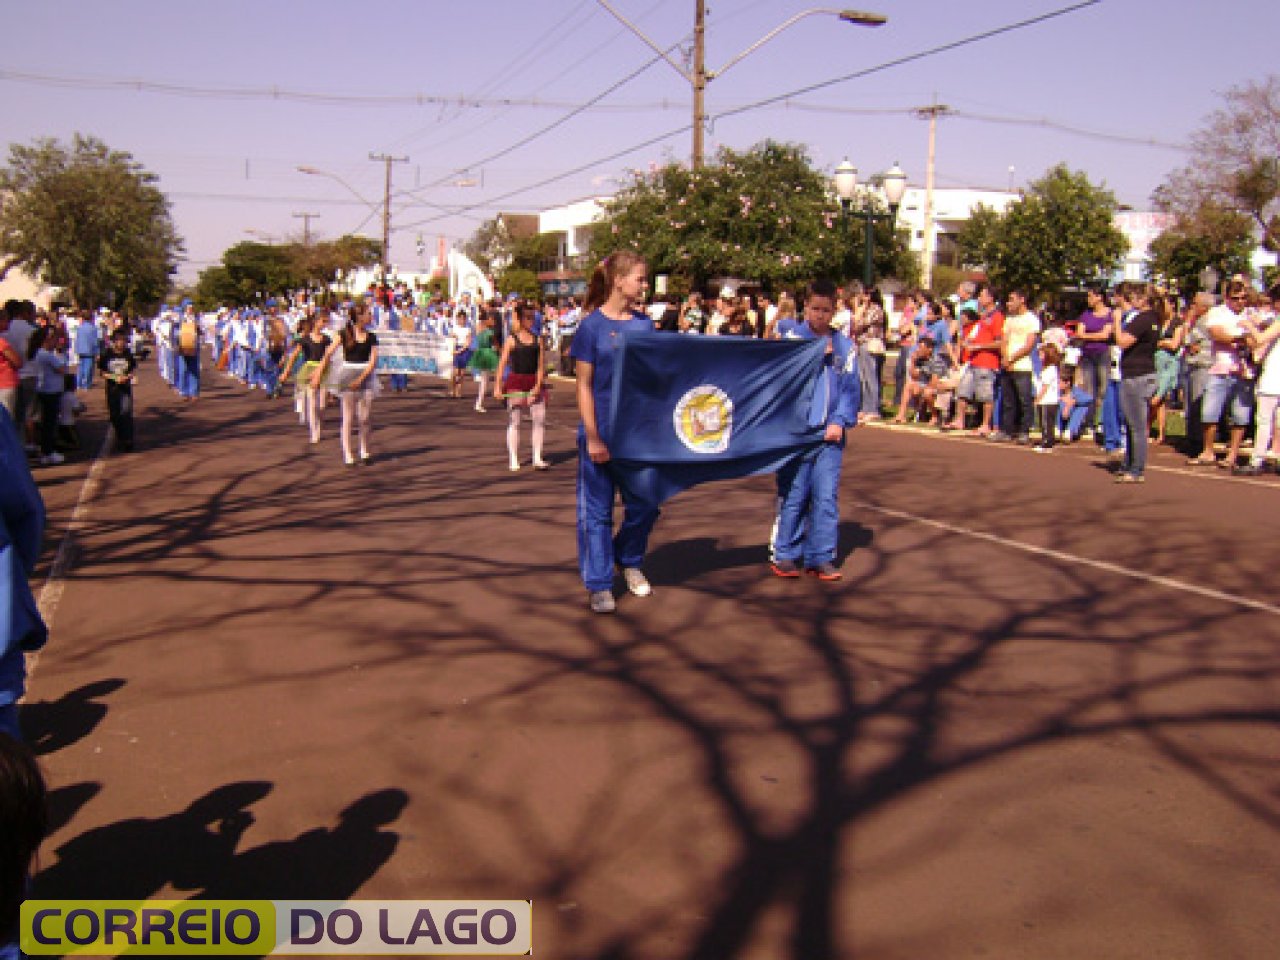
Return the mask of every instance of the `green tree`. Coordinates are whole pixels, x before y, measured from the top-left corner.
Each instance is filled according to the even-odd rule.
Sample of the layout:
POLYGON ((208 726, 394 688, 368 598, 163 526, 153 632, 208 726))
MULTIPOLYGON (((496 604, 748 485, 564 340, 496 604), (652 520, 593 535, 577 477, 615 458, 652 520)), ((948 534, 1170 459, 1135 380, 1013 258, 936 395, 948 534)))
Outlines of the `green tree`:
POLYGON ((523 267, 512 266, 501 272, 496 279, 498 288, 504 294, 514 293, 525 299, 539 299, 541 295, 541 287, 536 272, 523 267))
POLYGON ((113 305, 132 311, 157 305, 163 298, 183 248, 172 221, 166 196, 156 187, 157 177, 144 169, 129 153, 109 149, 101 140, 76 134, 69 146, 49 137, 28 145, 11 144, 8 164, 0 170, 0 254, 4 259, 0 273, 16 265, 53 286, 64 288, 77 306, 113 305))
MULTIPOLYGON (((803 147, 766 141, 744 152, 722 148, 715 159, 696 172, 674 161, 649 174, 636 173, 606 208, 605 217, 593 227, 591 250, 597 257, 624 246, 643 253, 653 272, 672 275, 677 286, 699 287, 715 276, 737 276, 774 289, 824 275, 848 280, 861 275, 863 233, 861 220, 843 218, 827 176, 813 167, 803 147)), ((885 221, 875 226, 874 263, 877 277, 892 276, 912 283, 918 275, 918 265, 908 249, 906 234, 885 221)))
POLYGON ((345 235, 335 240, 314 242, 308 245, 293 243, 285 246, 295 273, 307 283, 322 286, 334 280, 337 271, 349 272, 357 268, 376 265, 381 262, 381 241, 370 238, 354 235, 345 235))
POLYGON ((333 241, 321 241, 306 245, 300 243, 274 244, 247 241, 236 244, 224 251, 221 262, 202 271, 196 285, 196 303, 203 310, 220 305, 248 305, 268 296, 279 296, 303 286, 323 286, 332 281, 340 268, 344 272, 380 263, 381 241, 359 236, 345 235, 333 241))
POLYGON ((1113 193, 1092 183, 1083 172, 1073 172, 1061 163, 1030 184, 1022 197, 1001 212, 979 205, 956 239, 968 265, 983 268, 998 287, 1023 289, 1031 298, 1051 297, 1066 287, 1080 285, 1113 272, 1128 249, 1127 238, 1113 223, 1117 206, 1113 193))
POLYGON ((1147 271, 1149 278, 1171 282, 1183 293, 1199 290, 1199 274, 1207 267, 1213 267, 1221 277, 1249 272, 1254 244, 1254 222, 1245 214, 1208 200, 1189 217, 1179 216, 1172 227, 1168 228, 1152 241, 1147 271))
POLYGON ((1191 162, 1171 173, 1153 195, 1158 209, 1175 214, 1182 222, 1193 223, 1201 218, 1201 209, 1207 207, 1238 212, 1248 218, 1265 247, 1280 251, 1280 75, 1274 75, 1230 89, 1223 97, 1224 105, 1209 115, 1189 139, 1191 162))

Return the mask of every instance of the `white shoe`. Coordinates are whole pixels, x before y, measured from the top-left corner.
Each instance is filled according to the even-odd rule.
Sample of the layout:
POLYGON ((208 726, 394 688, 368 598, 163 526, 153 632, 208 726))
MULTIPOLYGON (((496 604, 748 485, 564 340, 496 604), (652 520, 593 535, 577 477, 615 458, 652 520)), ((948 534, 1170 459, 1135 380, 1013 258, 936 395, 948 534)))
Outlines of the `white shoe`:
POLYGON ((622 572, 629 592, 638 597, 648 597, 652 592, 651 586, 644 574, 639 568, 624 568, 622 572))
POLYGON ((509 465, 509 470, 512 472, 518 472, 520 469, 520 465, 517 461, 512 461, 509 465))
POLYGON ((56 451, 40 458, 40 464, 44 466, 57 465, 64 463, 65 459, 61 454, 56 451))

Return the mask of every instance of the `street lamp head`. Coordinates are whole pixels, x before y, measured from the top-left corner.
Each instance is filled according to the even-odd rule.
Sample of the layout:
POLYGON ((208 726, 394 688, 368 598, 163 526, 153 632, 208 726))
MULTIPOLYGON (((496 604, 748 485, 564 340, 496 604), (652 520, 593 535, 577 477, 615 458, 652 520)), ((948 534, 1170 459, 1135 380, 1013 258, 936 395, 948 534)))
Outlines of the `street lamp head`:
POLYGON ((857 170, 846 157, 835 170, 833 178, 834 187, 839 198, 843 201, 852 201, 857 183, 857 170))
POLYGON ((322 171, 312 166, 304 165, 299 165, 295 169, 301 173, 311 175, 322 175, 322 171))
POLYGON ((839 12, 839 20, 863 26, 876 27, 884 25, 887 21, 887 16, 872 12, 847 9, 839 12))
POLYGON ((900 204, 906 188, 907 175, 895 161, 894 166, 882 176, 882 181, 886 199, 890 207, 895 210, 900 204))

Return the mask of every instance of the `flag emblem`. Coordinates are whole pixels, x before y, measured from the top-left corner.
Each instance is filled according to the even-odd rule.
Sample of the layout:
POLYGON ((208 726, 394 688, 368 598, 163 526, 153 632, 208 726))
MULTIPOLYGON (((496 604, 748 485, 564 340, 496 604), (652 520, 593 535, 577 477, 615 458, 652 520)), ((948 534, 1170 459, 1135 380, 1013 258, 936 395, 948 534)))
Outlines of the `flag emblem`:
POLYGON ((704 384, 688 390, 677 403, 673 415, 675 432, 685 447, 698 454, 720 454, 728 448, 733 425, 733 402, 725 392, 716 386, 704 384))

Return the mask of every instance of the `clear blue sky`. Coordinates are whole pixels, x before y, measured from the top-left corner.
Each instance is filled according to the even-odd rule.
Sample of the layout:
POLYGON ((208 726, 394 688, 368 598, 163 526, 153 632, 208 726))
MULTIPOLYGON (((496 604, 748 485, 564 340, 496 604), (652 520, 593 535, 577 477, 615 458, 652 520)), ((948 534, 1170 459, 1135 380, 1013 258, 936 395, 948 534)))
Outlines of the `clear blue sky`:
MULTIPOLYGON (((532 210, 609 191, 626 170, 689 156, 688 130, 533 190, 529 186, 689 124, 689 86, 669 65, 657 62, 585 113, 513 152, 506 149, 643 67, 653 53, 593 0, 385 0, 376 4, 315 0, 197 3, 150 0, 45 0, 5 4, 6 71, 94 81, 86 88, 0 78, 0 135, 5 143, 88 133, 130 153, 161 177, 190 258, 180 274, 189 279, 230 244, 255 236, 301 235, 300 211, 320 213, 312 232, 329 238, 353 230, 379 235, 383 167, 368 160, 370 151, 409 156, 396 170, 392 261, 409 267, 419 233, 433 252, 438 234, 459 241, 497 211, 532 210), (468 97, 486 104, 320 102, 145 92, 103 83, 120 79, 203 88, 270 88, 343 97, 468 97), (349 184, 297 173, 298 164, 324 169, 349 184), (549 106, 493 105, 503 98, 544 101, 549 106)), ((708 144, 746 148, 766 137, 806 144, 816 164, 830 170, 846 155, 866 174, 900 161, 914 184, 923 184, 928 126, 908 111, 936 98, 961 112, 939 125, 938 185, 1001 187, 1024 183, 1060 160, 1109 185, 1122 201, 1143 210, 1153 189, 1185 156, 1176 148, 1229 87, 1269 73, 1280 21, 1276 0, 1237 0, 1218 6, 1190 0, 1104 0, 1081 12, 714 122, 708 144), (1230 23, 1207 15, 1230 9, 1230 23)), ((711 83, 707 103, 712 115, 1068 6, 1068 0, 858 0, 890 21, 874 30, 809 16, 711 83)), ((793 0, 708 0, 708 66, 714 69, 807 4, 793 0)), ((691 36, 694 0, 614 0, 614 4, 664 47, 691 36)))

